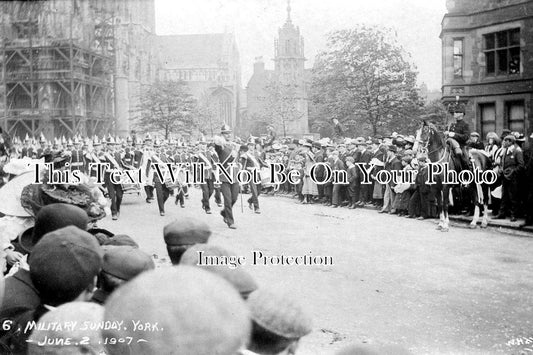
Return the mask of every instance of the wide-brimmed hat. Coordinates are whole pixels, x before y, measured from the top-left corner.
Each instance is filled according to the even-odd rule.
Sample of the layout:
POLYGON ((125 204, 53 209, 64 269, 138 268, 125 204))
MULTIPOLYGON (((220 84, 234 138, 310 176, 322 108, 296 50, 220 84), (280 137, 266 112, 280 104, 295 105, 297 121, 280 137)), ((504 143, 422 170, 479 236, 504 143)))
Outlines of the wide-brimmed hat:
POLYGON ((33 216, 21 205, 21 197, 23 188, 35 182, 35 174, 31 172, 25 172, 9 181, 5 185, 0 188, 0 202, 0 213, 7 215, 21 217, 29 217, 33 216))
POLYGON ((45 206, 41 208, 36 217, 35 224, 31 229, 31 233, 27 230, 20 235, 18 240, 19 244, 25 251, 30 252, 33 248, 45 234, 52 232, 65 227, 72 226, 78 227, 82 230, 86 230, 89 222, 89 218, 86 212, 82 209, 73 205, 57 203, 45 206))
POLYGON ((3 166, 3 171, 8 174, 15 175, 19 175, 23 173, 31 171, 35 171, 35 166, 37 163, 44 164, 44 159, 37 160, 26 157, 19 159, 12 159, 3 166))

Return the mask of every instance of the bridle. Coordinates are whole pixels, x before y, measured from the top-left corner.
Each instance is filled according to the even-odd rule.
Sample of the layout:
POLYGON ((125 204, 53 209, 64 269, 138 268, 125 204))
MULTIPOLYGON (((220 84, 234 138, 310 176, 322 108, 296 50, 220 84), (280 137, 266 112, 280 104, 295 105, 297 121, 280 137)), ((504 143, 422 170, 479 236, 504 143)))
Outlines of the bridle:
MULTIPOLYGON (((425 154, 429 157, 432 153, 438 152, 441 147, 438 147, 431 151, 428 151, 428 148, 430 140, 430 136, 434 134, 435 134, 435 130, 431 127, 429 125, 425 125, 427 128, 429 132, 427 139, 421 141, 423 147, 419 148, 420 152, 425 154)), ((434 163, 437 164, 442 163, 445 158, 447 154, 448 147, 444 144, 444 152, 438 161, 434 163)))

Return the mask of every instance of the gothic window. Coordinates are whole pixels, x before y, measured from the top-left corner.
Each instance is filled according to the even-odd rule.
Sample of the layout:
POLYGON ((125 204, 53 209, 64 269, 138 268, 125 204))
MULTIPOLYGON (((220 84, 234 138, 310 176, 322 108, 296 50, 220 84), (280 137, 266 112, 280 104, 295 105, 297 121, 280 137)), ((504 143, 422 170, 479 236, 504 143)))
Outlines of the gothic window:
POLYGON ((290 54, 290 40, 286 40, 285 49, 285 54, 288 55, 290 54))

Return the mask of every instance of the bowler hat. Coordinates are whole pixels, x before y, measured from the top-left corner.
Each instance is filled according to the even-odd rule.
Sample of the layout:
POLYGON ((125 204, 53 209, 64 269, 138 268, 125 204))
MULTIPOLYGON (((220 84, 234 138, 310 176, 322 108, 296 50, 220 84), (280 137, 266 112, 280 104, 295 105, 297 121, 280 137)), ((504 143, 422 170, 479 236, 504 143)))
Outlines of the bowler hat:
POLYGON ((232 132, 231 128, 227 125, 223 125, 221 128, 221 133, 230 133, 232 132))
POLYGON ((74 205, 59 203, 43 206, 37 214, 35 224, 32 228, 32 233, 24 233, 19 236, 19 243, 22 248, 28 252, 30 252, 36 243, 46 234, 64 227, 71 226, 75 226, 83 230, 86 230, 89 222, 89 218, 86 212, 82 209, 74 205))

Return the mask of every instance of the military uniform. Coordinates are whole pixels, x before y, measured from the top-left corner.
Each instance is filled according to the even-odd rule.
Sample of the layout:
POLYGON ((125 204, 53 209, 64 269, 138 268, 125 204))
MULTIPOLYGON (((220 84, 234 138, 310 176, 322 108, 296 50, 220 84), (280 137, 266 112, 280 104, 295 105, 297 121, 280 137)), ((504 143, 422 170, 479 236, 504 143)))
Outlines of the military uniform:
POLYGON ((121 183, 116 184, 111 181, 111 172, 114 170, 122 170, 122 165, 120 164, 121 158, 119 151, 112 153, 108 152, 104 154, 105 163, 109 163, 109 169, 105 169, 104 180, 111 201, 111 205, 112 219, 117 220, 120 214, 120 209, 123 196, 123 191, 121 183))
MULTIPOLYGON (((221 190, 224 200, 224 209, 221 213, 225 222, 230 228, 235 229, 233 214, 232 209, 238 198, 240 190, 239 182, 237 181, 236 176, 239 168, 235 165, 231 170, 230 165, 238 161, 238 156, 236 144, 231 142, 215 142, 215 150, 223 167, 228 174, 232 174, 232 181, 227 178, 222 172, 220 172, 221 190)), ((230 133, 231 131, 228 126, 224 125, 222 128, 222 133, 230 133)))
MULTIPOLYGON (((242 168, 251 171, 255 170, 259 172, 261 167, 260 160, 255 154, 255 152, 247 152, 242 155, 240 161, 242 168)), ((249 184, 251 196, 247 201, 250 207, 253 208, 255 213, 260 213, 258 197, 260 193, 260 184, 255 184, 252 179, 249 184)))

